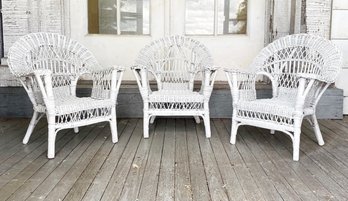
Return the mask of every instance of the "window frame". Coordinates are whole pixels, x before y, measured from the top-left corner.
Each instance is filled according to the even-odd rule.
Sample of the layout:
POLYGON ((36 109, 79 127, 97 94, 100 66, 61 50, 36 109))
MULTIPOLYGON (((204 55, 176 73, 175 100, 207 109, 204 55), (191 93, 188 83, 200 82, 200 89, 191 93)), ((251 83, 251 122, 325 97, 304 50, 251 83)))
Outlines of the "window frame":
MULTIPOLYGON (((140 34, 136 33, 134 34, 133 35, 131 31, 122 31, 121 28, 121 21, 122 15, 120 4, 121 0, 116 0, 116 20, 117 32, 115 33, 91 33, 89 27, 89 13, 90 9, 89 8, 89 4, 88 0, 87 1, 87 34, 90 35, 97 35, 106 36, 104 35, 111 36, 133 36, 137 37, 146 36, 151 36, 152 30, 152 0, 148 0, 149 2, 149 33, 145 34, 144 33, 143 34, 144 30, 141 30, 142 33, 140 34), (123 32, 124 34, 121 33, 123 32)), ((100 24, 101 23, 98 23, 98 27, 100 24)), ((141 26, 143 27, 143 23, 141 26)))
MULTIPOLYGON (((186 16, 187 12, 186 1, 188 0, 183 0, 185 1, 184 14, 184 34, 187 36, 215 36, 239 35, 247 35, 248 33, 248 23, 249 19, 248 15, 249 11, 249 2, 250 1, 246 0, 247 6, 247 11, 246 28, 246 32, 244 33, 226 33, 220 34, 218 33, 219 31, 218 11, 219 7, 219 0, 214 0, 214 19, 213 30, 213 34, 187 34, 186 29, 186 16)), ((223 23, 223 32, 225 32, 225 25, 226 19, 223 23)), ((225 8, 224 11, 224 15, 226 11, 226 9, 225 8)), ((228 22, 230 22, 231 18, 230 17, 228 22)), ((227 26, 227 30, 229 27, 230 26, 227 26)), ((229 4, 228 4, 229 6, 231 5, 229 4)), ((225 1, 227 0, 223 0, 225 1)))

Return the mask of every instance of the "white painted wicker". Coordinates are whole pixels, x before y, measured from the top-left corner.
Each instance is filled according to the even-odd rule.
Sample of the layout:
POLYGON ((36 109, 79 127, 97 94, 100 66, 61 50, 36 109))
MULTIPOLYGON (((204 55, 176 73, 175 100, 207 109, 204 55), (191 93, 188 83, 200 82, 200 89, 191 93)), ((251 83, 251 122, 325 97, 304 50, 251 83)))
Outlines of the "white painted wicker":
POLYGON ((22 37, 9 49, 8 58, 9 67, 12 73, 20 80, 28 94, 33 105, 34 113, 23 141, 24 144, 28 143, 31 134, 35 126, 42 116, 46 114, 48 123, 48 158, 54 158, 55 154, 55 140, 57 132, 63 129, 74 128, 75 132, 78 132, 78 127, 105 121, 110 122, 113 143, 118 141, 116 122, 116 100, 122 77, 123 69, 119 67, 103 68, 100 66, 91 52, 77 42, 62 35, 51 33, 32 33, 22 37), (93 85, 91 97, 80 98, 76 97, 76 87, 78 79, 82 74, 89 74, 93 81, 93 85))
POLYGON ((312 125, 320 146, 324 144, 316 116, 316 107, 322 95, 329 85, 334 82, 340 71, 342 59, 341 54, 334 44, 327 40, 318 36, 303 34, 297 34, 284 37, 277 40, 265 47, 259 54, 251 65, 253 72, 249 73, 226 69, 225 70, 231 89, 233 100, 233 110, 231 134, 231 143, 235 145, 238 126, 249 125, 270 129, 272 134, 275 130, 283 132, 291 137, 293 144, 293 160, 299 160, 299 153, 302 118, 306 117, 312 125), (255 80, 257 75, 265 75, 272 81, 273 97, 269 99, 256 99, 255 80))
POLYGON ((153 123, 156 116, 194 116, 197 123, 200 122, 199 116, 203 118, 205 126, 206 138, 211 136, 210 128, 209 101, 212 92, 217 68, 213 68, 213 63, 212 58, 206 47, 196 40, 182 36, 172 36, 160 39, 153 42, 141 50, 132 69, 135 75, 144 103, 144 137, 149 138, 149 123, 153 123), (201 86, 200 90, 194 91, 194 80, 200 79, 201 86), (158 85, 156 90, 150 88, 149 82, 153 77, 158 85))

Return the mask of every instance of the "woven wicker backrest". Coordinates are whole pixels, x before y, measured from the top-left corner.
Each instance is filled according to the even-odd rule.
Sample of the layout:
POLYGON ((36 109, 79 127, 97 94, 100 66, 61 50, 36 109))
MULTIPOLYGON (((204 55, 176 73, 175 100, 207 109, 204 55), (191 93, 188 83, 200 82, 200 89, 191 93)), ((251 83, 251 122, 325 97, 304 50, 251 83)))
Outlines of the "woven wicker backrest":
POLYGON ((135 63, 136 65, 145 66, 156 78, 159 90, 164 89, 175 90, 192 89, 193 81, 195 76, 198 72, 200 70, 211 67, 213 64, 212 58, 206 47, 199 42, 195 40, 181 36, 172 36, 157 40, 142 49, 135 63))
POLYGON ((301 73, 313 76, 322 81, 329 83, 333 83, 336 79, 341 69, 341 53, 332 42, 318 36, 306 34, 296 34, 294 35, 290 35, 279 39, 273 42, 264 48, 256 58, 252 64, 255 68, 257 72, 263 72, 268 73, 274 76, 278 75, 278 84, 283 87, 288 87, 292 88, 297 86, 297 79, 294 75, 301 73))
MULTIPOLYGON (((17 40, 9 50, 8 57, 8 62, 11 72, 17 77, 25 76, 31 73, 35 70, 39 70, 48 69, 52 71, 52 82, 54 95, 57 97, 62 96, 68 96, 72 94, 71 88, 72 81, 76 81, 81 74, 90 72, 101 68, 93 55, 87 49, 77 42, 59 34, 53 33, 32 33, 27 35, 26 35, 17 40)), ((37 103, 43 103, 40 91, 35 79, 33 79, 29 83, 33 89, 37 103)))
POLYGON ((91 70, 100 68, 99 64, 91 53, 87 49, 77 42, 69 39, 62 35, 51 33, 33 33, 22 37, 9 49, 8 61, 11 72, 16 76, 22 76, 31 73, 36 69, 48 69, 52 70, 53 75, 65 75, 76 74, 78 75, 91 70))

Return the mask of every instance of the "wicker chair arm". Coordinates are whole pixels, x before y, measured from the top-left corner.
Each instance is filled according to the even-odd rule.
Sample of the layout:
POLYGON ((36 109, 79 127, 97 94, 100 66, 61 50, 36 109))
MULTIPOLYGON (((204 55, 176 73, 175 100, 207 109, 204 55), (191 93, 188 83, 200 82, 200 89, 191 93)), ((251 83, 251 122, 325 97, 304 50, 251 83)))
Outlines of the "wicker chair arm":
POLYGON ((257 74, 255 73, 242 71, 234 69, 224 69, 226 76, 227 76, 229 85, 231 90, 233 100, 233 104, 239 101, 256 100, 256 92, 255 85, 257 74))
POLYGON ((35 77, 37 83, 42 95, 42 98, 46 106, 48 113, 54 113, 55 104, 53 91, 52 78, 52 71, 47 69, 43 70, 33 70, 33 73, 27 74, 26 77, 30 77, 31 76, 35 77))
POLYGON ((201 92, 204 96, 207 101, 209 101, 210 97, 212 93, 215 80, 217 72, 219 68, 220 67, 213 66, 211 67, 207 67, 199 71, 201 71, 203 75, 202 85, 201 88, 201 92))
POLYGON ((144 101, 148 100, 148 97, 151 92, 152 92, 149 84, 148 75, 148 69, 146 66, 140 65, 134 65, 136 66, 132 66, 131 69, 133 72, 136 78, 137 83, 142 97, 144 101))
POLYGON ((91 97, 97 99, 111 99, 116 102, 117 95, 120 87, 123 74, 124 70, 124 68, 119 66, 115 66, 113 67, 108 68, 101 70, 95 71, 91 73, 93 82, 92 92, 91 97))

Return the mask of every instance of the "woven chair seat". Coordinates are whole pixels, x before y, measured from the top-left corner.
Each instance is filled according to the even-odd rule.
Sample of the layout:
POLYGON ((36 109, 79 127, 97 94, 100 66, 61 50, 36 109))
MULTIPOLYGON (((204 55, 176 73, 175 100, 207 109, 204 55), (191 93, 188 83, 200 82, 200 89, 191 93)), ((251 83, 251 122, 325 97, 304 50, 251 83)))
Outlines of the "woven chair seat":
POLYGON ((89 97, 85 97, 81 98, 77 97, 70 97, 67 99, 57 100, 55 109, 56 115, 61 115, 66 114, 87 110, 102 108, 111 108, 115 103, 109 99, 103 100, 96 99, 89 97))
POLYGON ((234 106, 240 110, 246 111, 250 111, 256 113, 272 114, 287 117, 291 117, 294 115, 295 109, 295 102, 290 100, 291 101, 289 101, 282 99, 276 98, 274 98, 270 99, 259 99, 251 101, 241 101, 234 106))

